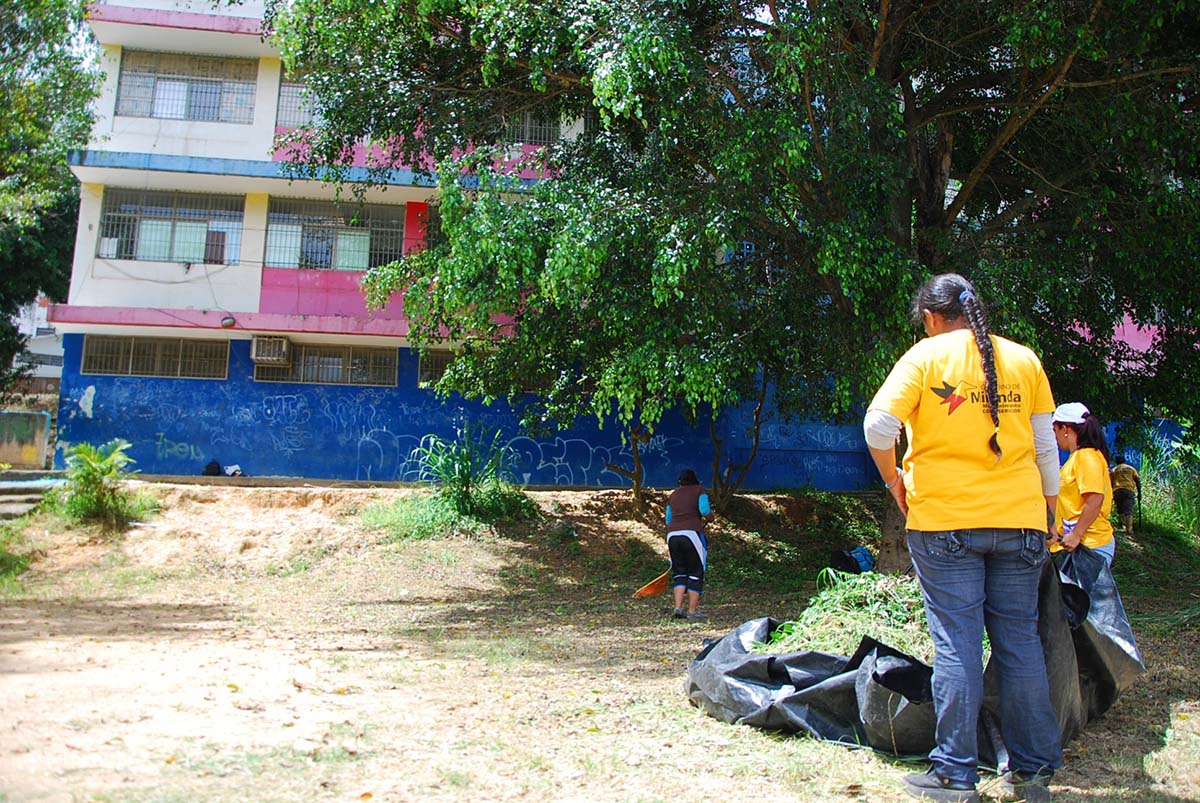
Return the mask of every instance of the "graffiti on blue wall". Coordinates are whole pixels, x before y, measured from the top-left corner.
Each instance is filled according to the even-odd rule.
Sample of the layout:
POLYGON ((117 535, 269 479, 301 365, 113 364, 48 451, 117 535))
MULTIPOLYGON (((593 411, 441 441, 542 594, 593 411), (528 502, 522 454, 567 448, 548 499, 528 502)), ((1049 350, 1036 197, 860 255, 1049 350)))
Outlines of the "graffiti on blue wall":
MULTIPOLYGON (((616 423, 581 418, 572 428, 545 438, 532 438, 518 429, 516 416, 508 406, 442 398, 417 385, 417 356, 405 348, 400 351, 399 386, 394 388, 254 382, 248 341, 232 341, 227 380, 204 380, 79 374, 82 335, 64 337, 64 367, 59 416, 59 452, 73 441, 104 442, 116 436, 128 440, 139 470, 148 474, 199 474, 209 460, 239 465, 247 475, 388 481, 422 481, 419 449, 430 437, 453 438, 464 423, 500 432, 512 454, 512 477, 523 484, 616 487, 630 484, 609 466, 632 467, 632 454, 616 423)), ((809 485, 828 490, 859 490, 875 479, 859 427, 785 423, 771 419, 763 426, 759 451, 745 487, 758 489, 809 485)), ((703 478, 711 474, 713 451, 706 422, 693 428, 678 414, 666 415, 649 442, 638 446, 648 486, 673 486, 680 469, 693 466, 703 478)), ((731 459, 744 460, 751 444, 746 429, 751 417, 749 410, 722 414, 717 424, 731 459)))

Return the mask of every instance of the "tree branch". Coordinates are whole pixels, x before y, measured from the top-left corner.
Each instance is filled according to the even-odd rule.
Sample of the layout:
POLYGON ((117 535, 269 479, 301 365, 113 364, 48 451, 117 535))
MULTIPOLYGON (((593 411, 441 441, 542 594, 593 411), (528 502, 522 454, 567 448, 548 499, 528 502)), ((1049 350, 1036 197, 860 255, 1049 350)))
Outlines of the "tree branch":
MULTIPOLYGON (((993 160, 1016 135, 1019 131, 1049 99, 1053 94, 1059 90, 1079 51, 1077 46, 1064 60, 1054 77, 1039 98, 1022 113, 1011 117, 997 134, 988 148, 971 171, 967 179, 945 211, 942 221, 944 226, 948 226, 954 221, 978 186, 980 181, 990 166, 993 160)), ((1089 26, 1093 23, 1102 5, 1101 0, 1097 0, 1092 9, 1088 22, 1089 26)))
POLYGON ((1146 70, 1126 75, 1115 76, 1107 79, 1080 82, 1064 81, 1061 85, 1066 88, 1090 88, 1108 86, 1131 82, 1157 76, 1196 73, 1197 69, 1196 65, 1168 67, 1150 70, 1146 70))
POLYGON ((876 71, 879 64, 886 27, 890 4, 889 0, 881 0, 879 19, 873 46, 872 54, 867 73, 873 75, 876 71))

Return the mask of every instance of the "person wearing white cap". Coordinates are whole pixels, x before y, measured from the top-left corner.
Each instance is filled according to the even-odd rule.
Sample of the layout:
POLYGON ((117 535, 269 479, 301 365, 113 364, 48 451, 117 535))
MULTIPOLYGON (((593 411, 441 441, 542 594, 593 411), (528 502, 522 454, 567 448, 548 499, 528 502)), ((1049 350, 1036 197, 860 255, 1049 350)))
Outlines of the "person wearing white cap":
POLYGON ((1108 467, 1109 459, 1107 443, 1100 422, 1081 402, 1070 402, 1058 406, 1051 418, 1058 447, 1071 453, 1060 469, 1060 491, 1057 499, 1055 527, 1051 534, 1050 552, 1073 551, 1081 544, 1097 552, 1110 564, 1115 554, 1114 530, 1109 518, 1113 501, 1113 491, 1108 467))

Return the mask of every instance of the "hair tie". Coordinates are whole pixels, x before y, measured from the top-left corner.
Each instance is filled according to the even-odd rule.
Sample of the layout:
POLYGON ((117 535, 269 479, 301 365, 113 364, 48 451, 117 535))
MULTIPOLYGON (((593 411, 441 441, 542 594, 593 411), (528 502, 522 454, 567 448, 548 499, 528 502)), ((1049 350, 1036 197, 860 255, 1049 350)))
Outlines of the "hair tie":
POLYGON ((968 289, 961 292, 959 296, 960 304, 965 304, 968 299, 976 297, 973 291, 968 289))

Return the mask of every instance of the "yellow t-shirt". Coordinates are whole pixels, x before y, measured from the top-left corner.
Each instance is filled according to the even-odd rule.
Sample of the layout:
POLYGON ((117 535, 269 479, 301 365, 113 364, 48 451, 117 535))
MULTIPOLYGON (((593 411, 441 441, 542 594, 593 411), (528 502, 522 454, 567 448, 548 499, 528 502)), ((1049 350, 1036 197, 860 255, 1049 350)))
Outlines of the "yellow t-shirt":
POLYGON ((903 460, 909 529, 929 531, 977 528, 1022 528, 1047 530, 1047 508, 1035 456, 1031 415, 1052 412, 1055 406, 1047 377, 1037 356, 1027 347, 993 335, 999 391, 999 443, 1003 454, 998 462, 988 443, 994 427, 988 411, 982 359, 971 331, 963 329, 928 337, 915 344, 897 363, 868 407, 889 412, 905 423, 909 446, 903 460))
MULTIPOLYGON (((1107 462, 1101 452, 1094 448, 1081 448, 1074 451, 1060 469, 1061 482, 1056 511, 1056 523, 1061 533, 1064 521, 1077 521, 1083 509, 1083 493, 1096 493, 1104 495, 1100 512, 1081 539, 1082 545, 1092 548, 1107 545, 1113 538, 1113 527, 1109 520, 1113 497, 1107 462)), ((1057 551, 1063 548, 1056 543, 1050 546, 1051 551, 1057 551)))
POLYGON ((1113 489, 1124 489, 1133 492, 1137 492, 1137 481, 1139 478, 1138 472, 1129 464, 1124 463, 1114 466, 1110 473, 1113 489))

